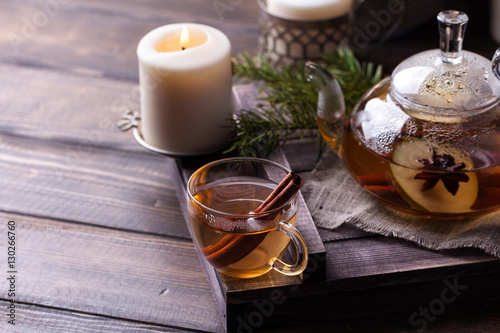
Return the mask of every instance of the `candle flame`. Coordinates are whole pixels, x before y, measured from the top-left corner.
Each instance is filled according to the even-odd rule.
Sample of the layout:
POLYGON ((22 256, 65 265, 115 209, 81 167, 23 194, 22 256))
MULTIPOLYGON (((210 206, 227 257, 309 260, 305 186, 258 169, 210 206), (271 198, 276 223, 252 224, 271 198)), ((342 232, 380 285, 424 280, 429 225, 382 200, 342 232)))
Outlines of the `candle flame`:
POLYGON ((182 49, 184 50, 189 42, 189 33, 187 27, 184 27, 181 32, 180 39, 180 44, 182 49))

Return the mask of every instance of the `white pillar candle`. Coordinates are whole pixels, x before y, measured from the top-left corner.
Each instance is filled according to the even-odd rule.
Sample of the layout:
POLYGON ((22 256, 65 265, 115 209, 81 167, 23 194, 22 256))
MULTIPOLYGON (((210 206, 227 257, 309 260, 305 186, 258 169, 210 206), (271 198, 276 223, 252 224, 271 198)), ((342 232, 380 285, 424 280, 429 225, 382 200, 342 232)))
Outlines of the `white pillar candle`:
POLYGON ((232 98, 231 47, 228 38, 217 29, 204 25, 187 23, 162 26, 150 32, 142 38, 138 45, 137 52, 139 67, 141 102, 141 120, 140 129, 143 140, 154 147, 173 153, 184 154, 198 154, 221 148, 227 141, 229 131, 228 120, 232 112, 232 98))
POLYGON ((324 20, 342 16, 348 13, 353 8, 353 0, 274 0, 267 0, 268 12, 273 15, 284 19, 310 21, 311 20, 324 20))

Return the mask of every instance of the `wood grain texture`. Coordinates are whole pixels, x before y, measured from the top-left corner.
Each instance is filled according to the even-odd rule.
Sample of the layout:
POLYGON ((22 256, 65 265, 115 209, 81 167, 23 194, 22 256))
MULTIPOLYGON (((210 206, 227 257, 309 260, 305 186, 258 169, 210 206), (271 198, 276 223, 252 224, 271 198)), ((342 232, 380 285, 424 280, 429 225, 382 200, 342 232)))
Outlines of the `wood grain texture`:
MULTIPOLYGON (((277 289, 268 290, 268 296, 273 297, 266 300, 255 299, 251 304, 234 305, 233 311, 239 311, 239 316, 233 313, 231 317, 237 319, 228 323, 230 330, 235 331, 247 325, 262 328, 274 327, 284 323, 289 326, 304 325, 301 330, 306 332, 308 327, 322 326, 315 324, 335 320, 350 321, 354 322, 363 320, 357 318, 378 316, 383 319, 387 315, 405 311, 408 317, 396 325, 400 331, 421 326, 408 321, 409 316, 416 312, 417 316, 412 317, 415 321, 424 315, 419 315, 421 309, 440 315, 445 311, 448 306, 497 299, 500 295, 500 289, 491 285, 487 281, 492 281, 500 278, 498 273, 490 276, 472 275, 467 277, 449 278, 437 281, 427 281, 365 289, 327 293, 318 290, 313 294, 310 289, 308 298, 298 297, 288 297, 277 289), (436 306, 443 296, 447 299, 447 304, 443 301, 436 306), (453 291, 454 285, 458 285, 462 289, 453 291)), ((470 332, 460 328, 455 332, 470 332)), ((380 332, 386 332, 385 328, 381 328, 380 332)))
MULTIPOLYGON (((439 251, 429 251, 404 240, 380 236, 364 232, 350 226, 344 226, 336 230, 323 230, 321 233, 327 252, 326 258, 322 258, 326 264, 327 275, 325 281, 318 281, 311 278, 320 266, 311 269, 304 274, 304 281, 300 283, 285 280, 277 274, 271 274, 247 281, 226 278, 222 275, 217 281, 211 280, 211 286, 217 299, 220 312, 224 313, 223 320, 229 331, 240 330, 245 325, 264 327, 277 325, 310 323, 316 320, 329 320, 353 316, 362 316, 387 313, 399 310, 403 307, 409 308, 428 299, 432 300, 443 289, 442 281, 452 277, 460 277, 460 281, 467 281, 467 287, 471 292, 463 299, 476 301, 487 295, 500 296, 500 289, 493 292, 484 287, 485 281, 495 281, 500 274, 500 260, 476 250, 439 251), (406 291, 411 286, 412 292, 406 291)), ((285 157, 282 151, 278 150, 269 158, 286 165, 292 165, 295 161, 304 157, 299 150, 294 150, 294 145, 289 145, 290 156, 285 157)), ((237 104, 250 108, 256 96, 251 85, 236 89, 237 104)), ((186 180, 195 168, 192 161, 180 165, 179 176, 186 180)), ((298 142, 303 148, 305 143, 298 142)), ((307 178, 309 172, 303 172, 307 178)))
POLYGON ((61 1, 56 3, 50 15, 42 15, 48 11, 39 1, 31 0, 20 3, 16 1, 4 1, 0 17, 2 24, 0 36, 0 57, 6 62, 41 67, 48 67, 93 76, 108 76, 137 81, 138 77, 136 52, 137 44, 144 35, 155 28, 167 24, 183 22, 192 22, 211 25, 227 34, 232 44, 233 55, 245 50, 255 50, 257 46, 257 1, 225 2, 226 6, 221 10, 211 1, 180 0, 120 1, 61 1))
MULTIPOLYGON (((431 321, 427 321, 425 326, 421 323, 410 322, 410 318, 416 311, 418 314, 418 308, 405 312, 399 311, 395 313, 373 316, 352 318, 321 323, 291 326, 284 329, 275 328, 261 330, 262 333, 282 332, 293 333, 307 332, 324 333, 329 333, 333 332, 340 333, 415 333, 419 332, 440 333, 482 333, 495 332, 500 330, 500 303, 487 302, 483 304, 453 304, 447 305, 443 312, 437 316, 430 314, 431 321)), ((429 304, 422 304, 423 307, 429 304)))
MULTIPOLYGON (((235 316, 242 316, 239 312, 234 314, 232 304, 241 302, 240 292, 247 294, 252 291, 260 291, 275 288, 290 288, 303 282, 303 276, 286 276, 274 271, 269 272, 263 276, 251 279, 239 279, 227 277, 218 273, 205 259, 198 247, 197 252, 211 287, 214 298, 220 313, 223 324, 226 329, 230 329, 231 321, 235 320, 235 316)), ((325 249, 310 215, 307 210, 303 197, 299 193, 299 215, 297 221, 297 227, 302 233, 308 247, 308 256, 309 262, 306 271, 309 271, 308 280, 323 281, 326 273, 325 258, 325 249)), ((177 172, 176 189, 186 223, 190 221, 185 200, 187 181, 194 171, 209 161, 220 159, 221 155, 216 154, 204 157, 208 160, 190 158, 178 160, 177 168, 172 173, 177 172)), ((268 158, 289 167, 287 160, 282 151, 278 150, 268 158)))
POLYGON ((328 242, 341 240, 362 238, 369 237, 376 237, 377 235, 362 230, 347 224, 345 224, 340 226, 335 229, 327 229, 319 227, 318 230, 320 236, 324 243, 328 242))
MULTIPOLYGON (((16 221, 17 249, 17 287, 16 300, 21 303, 38 304, 49 307, 73 310, 84 313, 158 324, 173 327, 213 331, 220 330, 221 326, 210 290, 200 265, 192 242, 183 240, 173 240, 165 237, 72 224, 12 214, 0 213, 0 221, 16 221)), ((8 289, 8 281, 1 278, 0 285, 3 291, 8 289)), ((1 251, 0 262, 7 262, 6 251, 1 251)), ((5 250, 7 237, 2 237, 0 243, 5 250)))
POLYGON ((455 284, 464 289, 457 290, 460 297, 454 298, 457 303, 472 302, 490 299, 494 300, 500 298, 500 289, 495 282, 500 276, 499 260, 478 251, 469 249, 435 252, 418 248, 414 244, 398 239, 376 236, 366 238, 339 240, 327 242, 327 280, 323 283, 309 283, 306 278, 303 284, 292 286, 277 286, 246 292, 242 291, 232 296, 235 301, 228 309, 228 327, 235 329, 241 326, 241 320, 250 323, 258 317, 272 310, 272 316, 262 318, 262 327, 278 325, 283 323, 294 324, 313 323, 319 321, 393 313, 399 311, 416 309, 440 298, 444 289, 455 284))
MULTIPOLYGON (((139 103, 136 46, 142 36, 157 26, 184 21, 208 24, 225 32, 231 40, 234 54, 247 50, 256 55, 258 9, 256 1, 146 0, 142 1, 54 0, 1 0, 0 25, 0 166, 0 221, 15 220, 18 226, 19 326, 15 332, 130 332, 223 331, 225 317, 242 320, 257 319, 274 292, 282 291, 286 301, 276 297, 271 318, 253 330, 284 323, 303 326, 282 328, 282 332, 329 332, 334 329, 344 332, 416 332, 416 327, 407 321, 410 315, 441 295, 444 279, 458 278, 469 287, 459 301, 485 301, 499 297, 499 261, 476 251, 467 250, 432 252, 400 240, 373 235, 345 226, 335 230, 318 230, 327 248, 328 280, 323 283, 282 284, 277 280, 268 288, 241 293, 235 288, 234 306, 218 312, 225 300, 222 293, 211 295, 210 283, 222 283, 214 273, 207 279, 183 218, 183 198, 176 198, 173 160, 147 152, 137 144, 129 133, 120 133, 114 126, 124 107, 137 108, 139 103), (221 9, 214 6, 221 3, 229 5, 221 9), (391 315, 386 312, 408 311, 391 315)), ((450 304, 427 328, 426 332, 497 332, 500 328, 498 302, 481 305, 450 304)), ((408 40, 404 37, 371 49, 364 57, 392 66, 414 52, 431 47, 429 34, 436 34, 434 22, 408 40)), ((294 143, 284 149, 291 167, 305 176, 313 168, 316 155, 310 143, 294 143)), ((466 43, 489 58, 495 49, 486 41, 488 32, 481 31, 466 43)), ((0 234, 0 263, 6 263, 6 238, 0 234)), ((5 309, 7 298, 1 295, 0 307, 5 309)), ((2 319, 0 331, 11 331, 2 319)), ((2 278, 0 288, 6 290, 7 280, 2 278)), ((483 8, 474 2, 472 8, 483 8)))
POLYGON ((89 146, 82 144, 69 144, 18 137, 0 136, 0 210, 75 222, 172 236, 190 239, 187 228, 182 218, 172 180, 172 176, 168 172, 167 164, 173 162, 164 157, 152 154, 134 154, 89 146))
MULTIPOLYGON (((87 333, 116 333, 188 332, 192 331, 185 328, 181 330, 175 328, 136 322, 106 317, 42 307, 25 304, 19 304, 20 320, 15 328, 20 332, 55 333, 79 333, 83 330, 87 333)), ((300 333, 304 332, 327 333, 335 332, 340 333, 399 333, 403 332, 416 333, 422 329, 422 325, 410 324, 409 317, 416 311, 408 311, 374 316, 352 318, 304 325, 299 325, 258 330, 263 333, 300 333)), ((489 302, 482 304, 454 304, 448 305, 443 313, 427 324, 424 332, 435 333, 451 332, 456 333, 487 333, 500 330, 500 303, 489 302)), ((0 327, 4 332, 14 332, 13 327, 2 321, 0 327)), ((4 308, 9 304, 4 301, 0 301, 0 307, 4 308)))
MULTIPOLYGON (((91 314, 32 305, 31 304, 17 303, 17 317, 15 326, 9 324, 4 320, 0 321, 0 329, 3 332, 25 332, 48 333, 114 333, 118 332, 123 333, 141 333, 170 332, 174 333, 192 331, 185 328, 179 329, 171 327, 167 325, 156 325, 134 321, 94 315, 91 314)), ((10 302, 0 301, 0 307, 3 309, 10 305, 10 302)))
POLYGON ((327 250, 327 280, 333 289, 372 288, 379 286, 410 283, 416 281, 437 280, 452 276, 479 274, 483 270, 486 275, 492 271, 500 272, 500 259, 485 254, 479 250, 469 249, 463 249, 444 251, 431 251, 419 247, 413 243, 396 238, 377 236, 364 238, 347 240, 337 240, 324 243, 327 250))
POLYGON ((136 152, 146 152, 135 141, 131 133, 122 133, 116 125, 120 117, 127 109, 138 110, 140 98, 138 84, 130 82, 113 80, 99 77, 83 77, 77 74, 63 72, 46 69, 0 64, 0 84, 3 88, 0 92, 0 111, 3 120, 0 124, 0 132, 9 135, 23 136, 59 142, 74 143, 76 147, 81 146, 102 147, 116 149, 130 150, 136 152), (21 99, 18 92, 24 92, 21 99))

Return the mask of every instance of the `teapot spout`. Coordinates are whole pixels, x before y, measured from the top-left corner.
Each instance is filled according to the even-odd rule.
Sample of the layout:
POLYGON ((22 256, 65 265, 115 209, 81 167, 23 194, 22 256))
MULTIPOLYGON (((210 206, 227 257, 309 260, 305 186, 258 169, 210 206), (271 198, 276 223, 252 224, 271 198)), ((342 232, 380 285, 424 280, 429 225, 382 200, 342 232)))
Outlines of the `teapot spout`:
POLYGON ((319 129, 324 139, 330 148, 340 155, 340 144, 343 138, 343 125, 346 114, 344 97, 340 86, 337 80, 325 69, 316 63, 308 61, 305 66, 305 74, 306 80, 316 85, 318 89, 317 117, 319 129))
POLYGON ((341 120, 345 115, 345 106, 344 97, 340 86, 337 80, 325 69, 316 63, 308 61, 306 64, 305 71, 306 79, 316 85, 319 91, 317 111, 317 115, 325 121, 334 122, 341 120))

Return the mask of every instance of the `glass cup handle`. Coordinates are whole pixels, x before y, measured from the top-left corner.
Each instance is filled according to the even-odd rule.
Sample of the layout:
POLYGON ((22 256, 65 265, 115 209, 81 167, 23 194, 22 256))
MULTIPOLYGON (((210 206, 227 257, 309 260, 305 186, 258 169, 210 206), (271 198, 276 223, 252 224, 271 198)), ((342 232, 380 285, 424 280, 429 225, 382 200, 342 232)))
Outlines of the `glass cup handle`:
POLYGON ((296 263, 291 265, 286 263, 281 260, 277 258, 271 259, 270 263, 273 269, 285 275, 293 276, 302 273, 305 269, 307 265, 308 259, 308 254, 306 245, 303 237, 299 231, 292 225, 284 221, 280 221, 277 225, 275 230, 283 232, 289 236, 294 246, 294 249, 297 259, 296 263))

